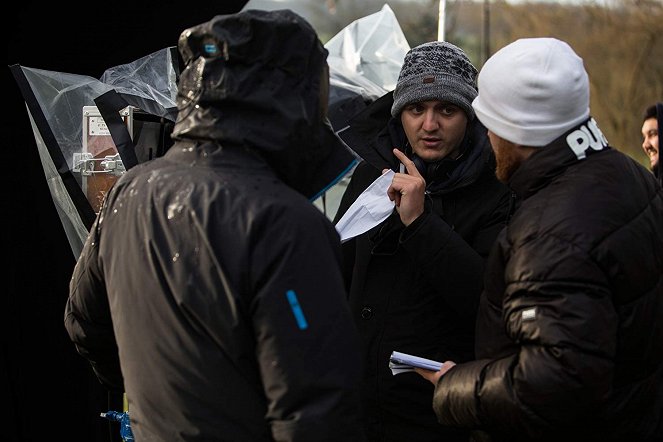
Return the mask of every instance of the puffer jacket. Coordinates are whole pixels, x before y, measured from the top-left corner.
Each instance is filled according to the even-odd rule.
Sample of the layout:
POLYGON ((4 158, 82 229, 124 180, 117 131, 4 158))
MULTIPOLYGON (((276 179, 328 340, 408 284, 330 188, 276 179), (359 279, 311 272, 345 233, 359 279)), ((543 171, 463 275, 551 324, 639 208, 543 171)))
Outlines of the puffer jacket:
POLYGON ((663 192, 649 171, 625 155, 609 146, 592 118, 529 157, 513 175, 509 184, 521 198, 522 204, 500 236, 488 266, 477 325, 477 361, 457 365, 441 378, 435 390, 434 407, 443 424, 482 430, 475 434, 477 440, 512 441, 524 440, 663 441, 663 192), (592 136, 590 143, 577 143, 592 136))
MULTIPOLYGON (((375 228, 343 244, 344 263, 352 313, 362 338, 365 363, 363 394, 367 433, 371 440, 416 441, 467 441, 467 433, 445 428, 438 424, 431 406, 432 386, 416 373, 391 374, 388 358, 393 350, 435 360, 467 360, 473 357, 475 315, 482 286, 483 265, 496 236, 504 226, 513 201, 508 187, 496 180, 494 158, 483 126, 475 119, 468 127, 464 144, 465 152, 459 161, 444 161, 446 170, 435 179, 428 177, 425 213, 406 228, 396 212, 375 228)), ((383 167, 398 169, 397 160, 391 151, 394 146, 403 147, 404 133, 399 121, 392 120, 386 125, 392 100, 390 93, 369 106, 365 112, 352 120, 341 136, 367 160, 359 164, 342 199, 336 219, 340 218, 357 196, 380 174, 383 167)))
POLYGON ((320 112, 326 53, 311 27, 291 11, 248 11, 235 15, 217 17, 182 34, 180 50, 187 62, 178 90, 179 118, 173 134, 177 141, 164 156, 129 169, 109 191, 73 273, 64 324, 79 353, 88 359, 100 380, 111 389, 125 390, 135 441, 361 441, 359 386, 361 366, 358 335, 349 311, 340 265, 340 239, 330 220, 308 200, 324 189, 323 182, 341 174, 356 159, 337 139, 320 112), (278 85, 263 84, 271 72, 278 85))

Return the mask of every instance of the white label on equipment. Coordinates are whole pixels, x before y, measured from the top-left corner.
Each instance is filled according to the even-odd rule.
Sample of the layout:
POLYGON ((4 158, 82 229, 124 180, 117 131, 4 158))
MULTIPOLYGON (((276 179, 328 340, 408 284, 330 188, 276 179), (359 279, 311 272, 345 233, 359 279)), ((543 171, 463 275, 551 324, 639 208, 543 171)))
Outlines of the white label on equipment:
POLYGON ((110 132, 105 122, 102 117, 89 117, 88 132, 88 136, 109 136, 110 132))

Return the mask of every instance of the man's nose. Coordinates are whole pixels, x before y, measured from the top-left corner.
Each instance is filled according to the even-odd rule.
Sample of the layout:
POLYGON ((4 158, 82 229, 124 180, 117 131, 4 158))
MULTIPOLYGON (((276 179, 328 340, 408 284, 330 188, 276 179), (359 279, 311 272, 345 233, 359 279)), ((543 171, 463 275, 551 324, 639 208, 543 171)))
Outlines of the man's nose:
POLYGON ((423 127, 424 130, 429 131, 436 130, 439 126, 435 112, 431 110, 427 110, 424 114, 423 127))

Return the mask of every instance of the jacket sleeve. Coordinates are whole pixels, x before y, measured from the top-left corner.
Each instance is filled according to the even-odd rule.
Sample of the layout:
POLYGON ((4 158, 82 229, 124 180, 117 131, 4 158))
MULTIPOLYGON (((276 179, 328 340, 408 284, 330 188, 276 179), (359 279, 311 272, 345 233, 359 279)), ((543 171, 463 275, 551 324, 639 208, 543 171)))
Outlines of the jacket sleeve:
POLYGON ((256 351, 268 407, 266 418, 270 423, 274 439, 278 441, 363 441, 364 437, 359 423, 360 411, 358 392, 361 369, 361 362, 357 332, 351 318, 340 271, 340 246, 338 234, 325 216, 312 206, 308 208, 289 208, 290 213, 272 216, 264 222, 256 221, 251 270, 255 296, 250 307, 257 347, 256 351))
POLYGON ((434 394, 434 409, 441 423, 460 427, 486 429, 493 434, 509 435, 518 434, 530 439, 541 437, 543 432, 567 427, 582 426, 596 411, 602 399, 609 391, 613 374, 613 361, 616 347, 617 317, 605 277, 591 257, 553 237, 543 237, 519 247, 508 259, 504 275, 506 287, 501 305, 492 305, 487 296, 482 296, 478 324, 491 324, 494 334, 504 330, 514 351, 503 351, 501 359, 483 360, 457 365, 440 379, 434 394))
POLYGON ((106 290, 103 278, 103 273, 98 261, 99 239, 99 233, 97 221, 95 221, 74 270, 70 283, 70 293, 65 308, 64 325, 79 354, 88 360, 100 382, 110 390, 115 391, 123 391, 123 380, 120 368, 117 345, 115 340, 106 290))

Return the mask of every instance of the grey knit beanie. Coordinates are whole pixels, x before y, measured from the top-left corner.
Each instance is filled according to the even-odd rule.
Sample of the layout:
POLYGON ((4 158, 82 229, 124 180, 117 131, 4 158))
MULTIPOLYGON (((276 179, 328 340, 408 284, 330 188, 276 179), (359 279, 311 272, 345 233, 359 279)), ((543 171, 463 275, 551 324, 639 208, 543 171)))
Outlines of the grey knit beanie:
POLYGON ((396 118, 405 106, 412 103, 431 100, 439 100, 449 102, 463 109, 470 120, 474 118, 474 111, 472 107, 472 102, 477 95, 476 77, 478 72, 462 49, 450 43, 441 41, 435 41, 422 44, 413 48, 406 54, 393 95, 394 101, 391 110, 391 115, 396 118))

